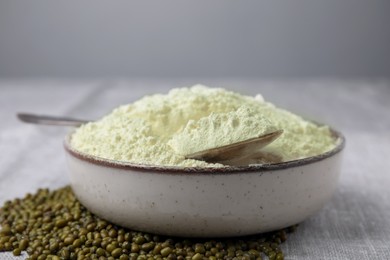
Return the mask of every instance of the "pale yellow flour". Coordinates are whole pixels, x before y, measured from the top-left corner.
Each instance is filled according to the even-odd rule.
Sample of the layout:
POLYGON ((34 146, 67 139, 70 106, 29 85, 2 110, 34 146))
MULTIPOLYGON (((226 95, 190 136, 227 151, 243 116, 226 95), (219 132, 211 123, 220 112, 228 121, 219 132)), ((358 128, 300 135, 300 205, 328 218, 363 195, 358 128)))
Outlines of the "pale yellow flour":
POLYGON ((177 154, 186 155, 194 153, 208 149, 215 148, 250 139, 278 130, 269 120, 250 108, 249 106, 243 106, 235 111, 224 113, 212 113, 208 116, 202 118, 198 120, 190 120, 183 129, 172 136, 168 143, 177 154))
MULTIPOLYGON (((158 94, 145 97, 131 104, 118 107, 110 114, 95 122, 88 123, 78 128, 72 136, 71 145, 79 151, 104 158, 141 164, 187 167, 223 167, 219 164, 212 164, 201 161, 185 159, 184 155, 189 152, 198 151, 204 148, 224 145, 259 135, 277 129, 283 129, 284 133, 275 141, 261 151, 281 157, 283 161, 287 161, 316 155, 331 150, 335 145, 336 141, 331 135, 329 128, 324 126, 320 127, 272 104, 264 101, 261 95, 254 97, 246 96, 219 88, 210 88, 200 85, 189 88, 172 89, 167 95, 158 94)), ((258 159, 258 164, 270 161, 258 159)))

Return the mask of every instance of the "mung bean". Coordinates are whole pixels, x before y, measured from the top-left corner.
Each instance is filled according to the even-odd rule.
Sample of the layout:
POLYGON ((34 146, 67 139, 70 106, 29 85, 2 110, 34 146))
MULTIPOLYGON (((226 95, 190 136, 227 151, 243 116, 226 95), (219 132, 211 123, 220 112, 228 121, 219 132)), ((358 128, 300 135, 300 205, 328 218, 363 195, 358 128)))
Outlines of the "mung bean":
POLYGON ((0 251, 11 251, 15 256, 20 255, 22 251, 26 251, 30 259, 118 259, 122 260, 135 259, 139 260, 166 259, 192 259, 196 260, 207 259, 270 259, 281 260, 285 259, 279 245, 287 240, 287 233, 296 230, 295 226, 271 233, 238 238, 220 239, 191 239, 167 237, 122 228, 101 219, 90 212, 78 202, 71 189, 69 186, 52 191, 41 189, 35 194, 28 194, 24 198, 5 202, 0 211, 0 251))

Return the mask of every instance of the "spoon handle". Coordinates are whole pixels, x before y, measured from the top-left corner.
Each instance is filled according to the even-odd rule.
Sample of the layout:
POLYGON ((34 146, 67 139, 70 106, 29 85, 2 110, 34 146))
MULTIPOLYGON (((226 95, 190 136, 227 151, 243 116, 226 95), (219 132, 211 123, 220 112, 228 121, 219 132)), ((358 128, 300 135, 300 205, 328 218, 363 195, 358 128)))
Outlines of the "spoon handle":
POLYGON ((17 117, 22 121, 28 123, 47 125, 66 126, 72 126, 76 127, 88 122, 90 121, 84 120, 83 120, 65 117, 52 116, 42 115, 38 115, 26 113, 17 113, 17 117))

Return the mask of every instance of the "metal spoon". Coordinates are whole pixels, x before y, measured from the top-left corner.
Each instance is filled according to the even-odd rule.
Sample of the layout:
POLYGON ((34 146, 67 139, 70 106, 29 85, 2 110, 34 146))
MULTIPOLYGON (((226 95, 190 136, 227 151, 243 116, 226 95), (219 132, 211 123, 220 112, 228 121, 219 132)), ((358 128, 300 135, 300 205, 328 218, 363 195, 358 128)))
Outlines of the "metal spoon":
MULTIPOLYGON (((233 159, 235 160, 246 157, 256 153, 259 150, 272 142, 280 136, 283 132, 283 130, 278 130, 273 132, 253 138, 235 143, 194 153, 184 156, 188 159, 202 160, 208 162, 222 162, 228 165, 228 161, 233 159)), ((70 126, 77 127, 91 121, 77 119, 66 117, 62 117, 42 115, 38 115, 26 113, 18 113, 17 116, 21 121, 28 123, 62 126, 70 126)))
POLYGON ((262 148, 273 142, 275 140, 283 133, 283 130, 278 130, 273 132, 253 138, 227 145, 215 148, 213 148, 191 154, 184 156, 188 159, 193 159, 202 160, 208 162, 218 162, 224 164, 230 164, 229 161, 233 160, 237 160, 242 158, 249 157, 257 152, 262 148))
POLYGON ((22 121, 28 123, 47 125, 66 126, 70 126, 77 127, 90 121, 84 120, 83 120, 66 117, 40 115, 25 113, 17 113, 17 117, 22 121))

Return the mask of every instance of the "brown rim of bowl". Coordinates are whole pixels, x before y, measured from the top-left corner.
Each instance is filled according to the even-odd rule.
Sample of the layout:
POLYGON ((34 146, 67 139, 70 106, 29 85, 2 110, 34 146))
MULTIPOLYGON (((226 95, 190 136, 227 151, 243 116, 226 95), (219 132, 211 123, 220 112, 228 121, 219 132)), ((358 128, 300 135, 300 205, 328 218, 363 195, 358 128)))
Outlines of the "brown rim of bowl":
POLYGON ((70 155, 84 161, 97 165, 112 168, 116 168, 126 170, 134 170, 148 172, 154 172, 171 174, 190 173, 206 174, 209 173, 215 174, 238 173, 250 172, 267 171, 271 171, 295 167, 301 166, 317 162, 323 160, 341 152, 345 146, 345 137, 339 132, 331 128, 330 129, 337 142, 336 146, 331 150, 327 152, 314 156, 285 162, 268 164, 241 166, 229 166, 217 168, 209 167, 211 168, 203 167, 185 167, 165 166, 138 164, 134 163, 111 160, 91 155, 78 151, 71 147, 70 142, 70 138, 74 131, 73 131, 67 135, 64 141, 64 148, 70 155))

